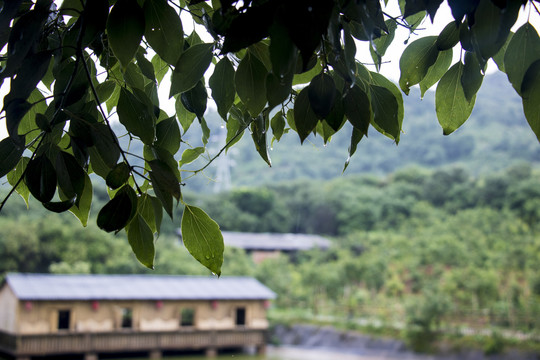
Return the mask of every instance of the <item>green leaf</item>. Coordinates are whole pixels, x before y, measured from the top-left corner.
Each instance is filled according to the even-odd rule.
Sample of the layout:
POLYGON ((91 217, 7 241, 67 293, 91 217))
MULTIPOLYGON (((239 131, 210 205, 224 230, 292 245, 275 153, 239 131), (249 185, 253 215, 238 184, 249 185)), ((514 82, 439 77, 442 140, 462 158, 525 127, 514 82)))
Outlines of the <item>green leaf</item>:
POLYGON ((124 68, 131 62, 137 51, 145 30, 145 15, 143 10, 136 1, 128 0, 118 0, 111 10, 107 22, 107 31, 109 44, 114 54, 118 59, 124 68))
POLYGON ((136 55, 137 63, 138 66, 142 74, 148 79, 155 83, 156 82, 155 71, 153 65, 144 55, 142 51, 138 51, 136 55))
POLYGON ((526 72, 533 62, 540 59, 540 39, 536 30, 530 23, 526 23, 518 29, 509 43, 504 58, 504 66, 509 80, 516 91, 521 95, 521 85, 526 72))
POLYGON ((230 61, 227 57, 223 57, 216 65, 213 73, 209 80, 209 85, 212 91, 211 94, 217 106, 218 112, 223 119, 227 119, 227 115, 234 102, 236 91, 234 81, 235 71, 230 61))
POLYGON ((98 227, 107 232, 119 231, 125 227, 133 217, 135 215, 137 207, 137 197, 135 191, 128 185, 124 185, 121 189, 117 191, 113 199, 112 199, 99 211, 97 218, 97 223, 98 227))
POLYGON ((465 52, 463 74, 461 78, 461 81, 466 99, 470 102, 478 91, 483 81, 484 76, 483 74, 483 70, 475 54, 471 52, 465 52))
POLYGON ((271 122, 271 126, 273 134, 273 135, 276 139, 278 142, 280 140, 284 132, 285 124, 286 126, 285 120, 281 111, 279 111, 272 117, 271 122))
POLYGON ((450 50, 440 51, 436 61, 429 69, 427 73, 424 78, 420 81, 419 85, 421 90, 421 99, 425 94, 425 92, 439 81, 446 72, 450 66, 452 62, 453 54, 453 49, 448 49, 450 50))
MULTIPOLYGON (((389 91, 393 93, 398 103, 398 118, 399 126, 401 129, 404 116, 404 107, 402 94, 398 87, 395 84, 379 73, 371 72, 370 74, 372 78, 373 83, 376 85, 382 86, 389 90, 389 91)), ((396 143, 398 143, 400 139, 396 139, 396 143)))
POLYGON ((187 149, 182 153, 182 157, 179 163, 181 165, 180 166, 188 164, 196 160, 199 156, 205 152, 205 148, 203 147, 198 147, 191 149, 187 149))
POLYGON ((398 119, 398 102, 394 94, 389 90, 384 87, 374 85, 370 85, 371 102, 373 113, 373 124, 376 129, 383 134, 395 140, 399 139, 401 128, 398 119))
POLYGON ((85 184, 85 172, 81 167, 73 155, 63 151, 59 151, 56 157, 55 168, 58 182, 58 186, 66 196, 68 198, 78 197, 82 196, 85 184))
POLYGON ((163 210, 161 203, 156 197, 151 196, 147 194, 143 194, 139 199, 138 203, 138 207, 137 211, 139 215, 143 217, 153 233, 159 233, 162 220, 163 210))
POLYGON ((439 122, 443 128, 443 135, 449 135, 463 124, 471 114, 475 101, 475 96, 469 101, 466 99, 461 80, 463 73, 464 65, 462 62, 458 62, 450 68, 446 74, 442 78, 437 86, 435 98, 436 106, 436 111, 439 122))
POLYGON ((335 99, 336 87, 333 78, 329 75, 321 72, 319 75, 315 76, 308 87, 307 86, 308 91, 309 105, 319 120, 327 117, 333 107, 335 99))
POLYGON ((107 101, 112 95, 116 87, 116 83, 114 81, 108 80, 98 84, 96 87, 96 92, 97 92, 100 103, 103 103, 107 101))
POLYGON ((155 76, 156 74, 156 79, 160 85, 162 80, 167 73, 169 69, 169 65, 164 61, 157 54, 152 58, 151 62, 154 68, 155 76))
POLYGON ((497 53, 504 44, 510 31, 510 29, 516 21, 520 10, 520 2, 514 1, 506 3, 503 9, 490 0, 480 0, 477 8, 475 11, 474 23, 470 21, 471 27, 471 40, 475 53, 482 64, 497 53))
POLYGON ((156 146, 160 147, 168 151, 172 154, 176 154, 179 151, 181 138, 180 129, 176 117, 173 116, 159 122, 156 127, 156 146))
POLYGON ((197 44, 192 46, 184 52, 183 52, 178 61, 172 74, 170 92, 169 97, 189 90, 195 86, 201 79, 211 63, 213 56, 212 50, 213 48, 213 44, 197 44))
POLYGON ((0 159, 3 159, 0 163, 0 178, 4 177, 7 174, 18 164, 21 159, 23 153, 26 148, 21 144, 16 144, 12 138, 8 137, 0 141, 0 159))
POLYGON ((292 89, 292 77, 288 78, 283 78, 281 79, 272 73, 268 73, 266 79, 266 95, 268 102, 269 107, 272 108, 282 103, 290 97, 292 89))
POLYGON ((266 104, 266 85, 265 85, 267 73, 266 67, 263 64, 256 56, 252 55, 248 52, 245 57, 241 60, 236 73, 235 78, 236 91, 241 100, 246 106, 252 117, 258 116, 264 108, 266 104))
POLYGON ((268 151, 267 141, 266 132, 267 134, 266 119, 261 113, 251 124, 251 135, 257 151, 263 160, 271 167, 271 160, 268 151))
MULTIPOLYGON (((84 189, 81 196, 78 197, 74 206, 69 209, 70 212, 80 220, 81 224, 86 228, 88 221, 92 203, 93 192, 93 188, 92 183, 89 176, 85 172, 85 178, 84 189)), ((63 200, 68 200, 63 197, 61 192, 59 197, 63 200)))
POLYGON ((50 160, 45 155, 41 155, 36 157, 28 163, 25 175, 25 182, 32 195, 38 200, 43 203, 48 202, 52 199, 56 190, 57 180, 55 170, 50 160))
POLYGON ((138 213, 130 222, 126 229, 128 241, 136 257, 142 264, 150 269, 154 270, 154 262, 155 252, 153 232, 143 217, 138 213))
POLYGON ((371 105, 367 94, 357 85, 356 85, 348 90, 343 99, 344 112, 350 123, 364 135, 367 135, 368 129, 373 115, 371 105))
POLYGON ((230 116, 228 120, 226 125, 227 131, 227 139, 226 137, 227 150, 239 141, 240 141, 243 136, 245 128, 241 127, 240 121, 234 116, 230 116))
POLYGON ((332 128, 336 132, 344 125, 346 121, 344 109, 343 104, 343 98, 340 92, 336 90, 334 105, 331 110, 329 115, 325 119, 326 124, 332 128))
POLYGON ((124 185, 129 179, 131 173, 131 169, 125 162, 121 162, 116 165, 109 173, 106 178, 106 182, 107 186, 114 190, 124 185))
POLYGON ((180 95, 181 100, 186 110, 196 114, 197 118, 199 119, 203 118, 205 112, 207 107, 207 100, 208 96, 206 88, 203 82, 199 81, 194 87, 180 95))
POLYGON ((437 39, 437 36, 428 36, 416 40, 407 46, 400 58, 400 71, 401 73, 399 81, 400 86, 404 93, 408 95, 410 87, 420 82, 426 75, 429 69, 436 61, 439 54, 436 43, 437 39))
POLYGON ((175 103, 175 108, 177 116, 182 127, 184 131, 184 133, 187 132, 196 117, 197 116, 193 113, 188 111, 187 110, 182 103, 181 98, 180 96, 177 96, 175 103))
POLYGON ((297 132, 299 136, 302 144, 309 135, 315 128, 319 120, 317 116, 312 109, 310 104, 309 93, 309 88, 304 88, 298 95, 295 101, 294 106, 294 120, 297 132))
POLYGON ((223 238, 218 224, 213 220, 201 209, 194 206, 186 205, 183 214, 181 224, 182 239, 185 246, 193 257, 215 274, 220 275, 223 261, 223 255, 224 247, 223 238))
POLYGON ((397 24, 395 20, 389 19, 385 21, 388 31, 389 32, 374 40, 370 43, 370 50, 371 56, 378 69, 380 69, 382 57, 384 56, 388 48, 391 44, 395 36, 395 32, 397 28, 397 24))
POLYGON ((119 99, 117 109, 119 121, 133 134, 141 139, 144 144, 152 144, 155 137, 155 117, 149 110, 147 105, 138 100, 131 92, 122 87, 119 99))
POLYGON ((317 62, 314 67, 307 71, 299 74, 294 75, 293 80, 293 85, 297 85, 304 84, 311 82, 311 80, 323 70, 322 64, 318 61, 317 62))
POLYGON ((29 203, 28 203, 30 192, 24 181, 19 182, 20 177, 21 178, 25 172, 28 163, 29 163, 30 159, 26 157, 22 157, 16 166, 12 171, 7 174, 7 180, 11 186, 15 186, 18 181, 19 183, 15 190, 24 200, 28 209, 29 206, 29 203))
POLYGON ((528 68, 525 74, 521 89, 523 105, 525 116, 531 128, 540 142, 540 60, 537 60, 528 68))
POLYGON ((144 89, 144 86, 145 80, 141 71, 139 67, 133 63, 129 63, 126 68, 124 74, 124 78, 127 84, 133 89, 144 89))
POLYGON ((166 163, 160 160, 153 160, 148 162, 150 166, 151 170, 149 174, 155 194, 161 202, 163 207, 172 219, 173 217, 173 203, 172 199, 173 197, 179 200, 181 196, 180 185, 176 175, 166 163))
POLYGON ((506 41, 497 54, 492 57, 493 60, 496 64, 499 70, 503 72, 506 72, 504 64, 504 59, 506 52, 508 46, 513 37, 514 33, 510 32, 508 36, 506 41))
POLYGON ((343 173, 346 170, 350 162, 351 158, 354 154, 356 151, 358 143, 360 142, 364 135, 361 131, 354 127, 352 131, 350 145, 348 150, 349 154, 344 166, 343 173))
POLYGON ((183 50, 184 45, 183 42, 184 35, 180 17, 172 7, 168 5, 167 0, 154 0, 145 2, 143 10, 144 10, 146 27, 145 30, 145 37, 152 48, 162 59, 172 65, 176 64, 183 50))
POLYGON ((437 48, 441 51, 449 50, 456 46, 459 41, 459 24, 453 21, 446 25, 446 26, 441 32, 438 37, 436 42, 437 48))
POLYGON ((105 177, 108 173, 109 169, 113 168, 117 163, 120 156, 120 151, 118 147, 116 137, 105 123, 93 123, 90 128, 93 147, 89 148, 91 161, 99 161, 107 168, 104 173, 98 175, 105 177))

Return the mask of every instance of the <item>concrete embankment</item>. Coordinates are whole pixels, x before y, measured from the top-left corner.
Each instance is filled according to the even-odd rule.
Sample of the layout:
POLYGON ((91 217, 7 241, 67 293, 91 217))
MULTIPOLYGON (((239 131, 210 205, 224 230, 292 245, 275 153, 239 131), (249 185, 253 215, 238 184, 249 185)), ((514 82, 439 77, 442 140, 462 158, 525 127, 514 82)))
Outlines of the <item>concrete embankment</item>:
POLYGON ((448 351, 443 351, 438 354, 418 354, 410 351, 402 341, 391 339, 373 337, 350 331, 342 331, 329 327, 322 327, 310 325, 295 325, 291 326, 275 325, 271 333, 272 341, 282 346, 341 353, 359 355, 368 359, 393 360, 492 360, 540 360, 538 354, 527 353, 511 350, 498 354, 486 356, 482 350, 465 349, 448 351))

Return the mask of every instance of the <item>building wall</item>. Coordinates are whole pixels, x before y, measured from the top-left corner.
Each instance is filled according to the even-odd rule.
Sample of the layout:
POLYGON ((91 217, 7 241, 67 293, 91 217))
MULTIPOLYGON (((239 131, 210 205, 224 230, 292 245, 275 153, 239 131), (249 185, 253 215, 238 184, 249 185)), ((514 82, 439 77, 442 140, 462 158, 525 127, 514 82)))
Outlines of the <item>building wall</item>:
POLYGON ((274 259, 279 258, 279 257, 282 253, 281 251, 277 250, 253 250, 251 253, 252 258, 255 264, 259 264, 263 261, 267 259, 274 259))
POLYGON ((122 331, 126 332, 135 331, 167 331, 225 329, 232 329, 237 327, 235 321, 236 309, 240 307, 245 308, 246 323, 245 328, 264 329, 268 327, 264 302, 260 300, 252 301, 220 301, 101 301, 97 302, 87 301, 33 301, 30 308, 24 301, 19 304, 20 319, 18 332, 22 334, 38 334, 64 332, 99 332, 122 331), (182 308, 190 308, 195 310, 194 326, 186 327, 179 326, 182 308), (69 330, 58 330, 58 316, 60 310, 70 310, 69 330), (122 315, 123 309, 132 309, 132 328, 122 328, 122 315))
POLYGON ((11 333, 16 333, 17 329, 17 305, 18 301, 15 295, 11 289, 7 286, 3 286, 0 290, 0 330, 4 332, 11 333))

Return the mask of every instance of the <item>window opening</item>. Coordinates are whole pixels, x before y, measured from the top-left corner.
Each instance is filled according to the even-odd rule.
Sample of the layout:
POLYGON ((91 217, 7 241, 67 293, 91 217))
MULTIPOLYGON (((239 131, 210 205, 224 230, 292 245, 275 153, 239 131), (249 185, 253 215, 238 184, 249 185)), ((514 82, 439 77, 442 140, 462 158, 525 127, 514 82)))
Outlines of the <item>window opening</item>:
POLYGON ((123 308, 122 311, 122 316, 121 327, 124 328, 132 328, 132 322, 133 316, 132 309, 130 308, 123 308))
POLYGON ((183 327, 187 327, 194 326, 195 314, 195 309, 191 308, 183 308, 181 312, 181 314, 180 325, 183 327))
POLYGON ((70 326, 70 310, 59 310, 58 313, 58 322, 57 326, 58 330, 69 330, 70 326))
POLYGON ((240 308, 236 308, 236 325, 238 326, 242 326, 246 325, 246 309, 243 307, 238 307, 240 308))

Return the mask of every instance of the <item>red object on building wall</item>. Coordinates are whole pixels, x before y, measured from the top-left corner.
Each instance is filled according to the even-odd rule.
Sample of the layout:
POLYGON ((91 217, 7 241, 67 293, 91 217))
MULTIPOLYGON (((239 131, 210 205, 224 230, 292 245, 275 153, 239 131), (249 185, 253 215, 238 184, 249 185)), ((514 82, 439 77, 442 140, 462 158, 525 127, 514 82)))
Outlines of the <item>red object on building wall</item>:
POLYGON ((94 311, 97 311, 99 308, 99 301, 92 301, 92 302, 91 306, 94 311))
POLYGON ((31 311, 33 306, 32 302, 30 301, 26 301, 25 304, 25 308, 27 311, 31 311))
POLYGON ((270 302, 269 300, 265 300, 263 303, 264 308, 266 309, 270 308, 271 303, 270 302))
POLYGON ((212 300, 214 301, 211 301, 211 306, 213 310, 214 308, 214 310, 218 308, 219 304, 220 303, 216 300, 212 300))
POLYGON ((157 309, 161 309, 163 306, 163 302, 161 300, 157 300, 159 301, 156 301, 156 307, 157 309))

